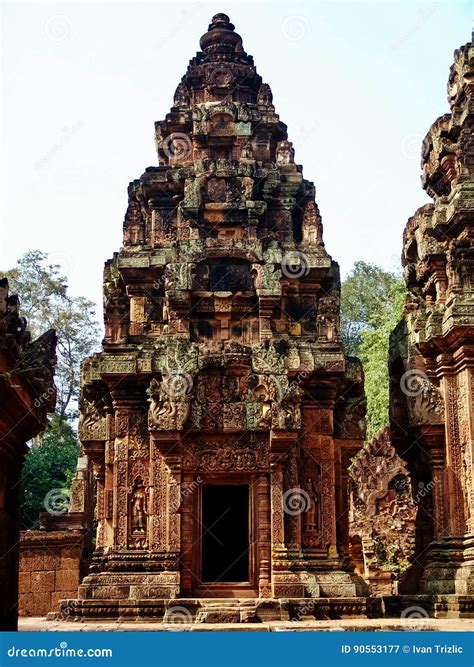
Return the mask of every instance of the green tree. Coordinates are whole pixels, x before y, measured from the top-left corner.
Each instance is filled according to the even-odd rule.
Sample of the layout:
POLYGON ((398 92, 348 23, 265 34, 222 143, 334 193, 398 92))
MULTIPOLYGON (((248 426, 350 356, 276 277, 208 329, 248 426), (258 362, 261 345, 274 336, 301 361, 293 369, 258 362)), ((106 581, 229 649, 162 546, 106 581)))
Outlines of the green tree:
POLYGON ((26 456, 22 476, 21 503, 22 529, 33 529, 39 526, 39 512, 49 511, 54 514, 63 514, 67 509, 69 497, 69 490, 74 476, 79 448, 79 443, 74 430, 70 423, 55 414, 51 419, 47 428, 41 436, 32 443, 29 451, 26 456))
POLYGON ((67 278, 61 275, 59 266, 49 262, 47 254, 34 250, 24 254, 13 268, 0 274, 8 278, 10 292, 18 294, 21 300, 21 315, 27 318, 32 337, 35 338, 48 329, 55 329, 58 337, 55 382, 58 392, 56 412, 49 421, 47 429, 32 442, 26 456, 22 477, 22 523, 24 528, 34 528, 38 526, 39 512, 44 511, 61 514, 67 509, 69 489, 74 475, 79 448, 79 444, 74 426, 79 388, 80 366, 81 360, 92 352, 97 345, 99 328, 95 318, 94 303, 82 297, 74 297, 68 294, 67 278))
POLYGON ((73 297, 68 294, 67 278, 60 274, 59 266, 48 262, 47 254, 34 250, 26 253, 19 259, 15 267, 0 274, 9 278, 10 292, 19 294, 21 301, 21 314, 26 317, 33 339, 48 329, 55 328, 58 337, 55 382, 58 390, 57 411, 60 421, 68 417, 75 417, 74 405, 78 398, 80 365, 81 360, 92 352, 97 345, 99 328, 95 316, 95 306, 93 302, 83 297, 73 297))
POLYGON ((388 347, 390 334, 402 315, 405 288, 402 276, 384 270, 376 265, 360 261, 355 263, 353 269, 343 282, 341 292, 341 334, 347 354, 359 357, 364 367, 365 387, 367 398, 367 440, 371 439, 377 431, 388 423, 389 380, 388 371, 388 347))

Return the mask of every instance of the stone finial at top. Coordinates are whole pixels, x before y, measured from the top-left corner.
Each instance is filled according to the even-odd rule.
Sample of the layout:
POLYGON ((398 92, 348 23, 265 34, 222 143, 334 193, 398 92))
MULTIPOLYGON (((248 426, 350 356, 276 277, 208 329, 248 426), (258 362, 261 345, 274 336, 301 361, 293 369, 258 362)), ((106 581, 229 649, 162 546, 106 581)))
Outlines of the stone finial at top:
POLYGON ((208 28, 208 32, 203 35, 200 40, 200 46, 203 52, 207 54, 217 50, 220 52, 243 52, 242 39, 238 34, 234 32, 235 27, 230 21, 229 17, 223 13, 219 13, 213 16, 211 23, 208 28))

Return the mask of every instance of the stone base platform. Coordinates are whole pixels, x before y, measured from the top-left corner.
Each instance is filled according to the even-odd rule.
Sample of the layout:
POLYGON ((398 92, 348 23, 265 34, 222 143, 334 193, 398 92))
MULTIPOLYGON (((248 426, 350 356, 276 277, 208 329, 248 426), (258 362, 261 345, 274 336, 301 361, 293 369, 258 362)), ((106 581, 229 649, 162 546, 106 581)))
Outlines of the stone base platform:
POLYGON ((228 624, 309 621, 321 620, 398 618, 410 623, 416 620, 443 619, 474 619, 474 597, 454 595, 397 595, 399 596, 331 598, 276 598, 272 599, 252 598, 189 598, 126 600, 82 599, 62 600, 59 611, 48 615, 48 620, 75 621, 156 622, 168 625, 173 624, 197 625, 202 624, 228 624))
POLYGON ((111 600, 79 599, 62 601, 59 612, 47 615, 50 620, 87 621, 130 621, 134 622, 153 621, 169 624, 176 624, 261 623, 271 621, 288 621, 363 618, 381 615, 381 600, 364 597, 339 598, 289 598, 267 599, 237 598, 191 598, 127 600, 111 600))
POLYGON ((273 621, 257 623, 236 623, 232 624, 222 623, 213 624, 207 623, 195 623, 178 625, 159 622, 155 622, 151 619, 138 623, 131 621, 126 622, 110 621, 82 622, 52 621, 42 617, 19 618, 19 632, 102 632, 106 631, 151 632, 183 631, 196 632, 339 632, 388 632, 392 631, 455 632, 474 632, 474 619, 434 619, 430 618, 412 619, 408 622, 401 618, 316 620, 296 621, 273 621))
POLYGON ((474 595, 457 595, 453 594, 443 595, 417 595, 412 595, 384 596, 383 601, 384 615, 388 617, 400 617, 403 612, 410 616, 410 609, 413 615, 419 610, 420 615, 425 612, 428 617, 439 618, 474 618, 474 595))

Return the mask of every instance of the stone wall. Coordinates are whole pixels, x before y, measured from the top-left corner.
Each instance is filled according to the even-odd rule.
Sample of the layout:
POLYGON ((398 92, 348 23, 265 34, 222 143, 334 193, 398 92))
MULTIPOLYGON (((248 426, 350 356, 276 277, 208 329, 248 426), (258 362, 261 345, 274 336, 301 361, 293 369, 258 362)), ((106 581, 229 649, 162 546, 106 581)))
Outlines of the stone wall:
POLYGON ((79 530, 67 530, 48 532, 39 530, 22 532, 20 540, 19 604, 19 616, 44 616, 53 611, 58 611, 60 600, 76 597, 78 586, 80 582, 80 568, 83 540, 83 532, 79 530))

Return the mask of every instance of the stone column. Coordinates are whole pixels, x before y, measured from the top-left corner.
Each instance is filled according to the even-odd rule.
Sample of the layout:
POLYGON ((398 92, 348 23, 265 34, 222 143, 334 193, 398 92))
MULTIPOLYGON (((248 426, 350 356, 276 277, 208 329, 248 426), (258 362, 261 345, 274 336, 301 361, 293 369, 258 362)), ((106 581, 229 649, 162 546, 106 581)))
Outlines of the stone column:
POLYGON ((450 535, 463 535, 466 530, 466 518, 465 514, 466 506, 463 485, 464 469, 463 444, 460 437, 460 430, 459 409, 462 403, 459 399, 459 386, 458 377, 453 375, 443 377, 446 417, 445 425, 446 429, 446 464, 447 500, 449 508, 446 527, 450 535))
POLYGON ((167 526, 166 543, 168 551, 179 553, 181 544, 181 533, 180 510, 182 497, 181 494, 181 456, 165 456, 165 463, 168 475, 167 484, 167 526))
POLYGON ((150 445, 151 451, 151 471, 150 500, 150 528, 151 532, 150 541, 151 546, 154 551, 165 551, 166 545, 166 472, 162 455, 153 445, 153 440, 150 445))
MULTIPOLYGON (((284 517, 285 531, 285 546, 296 555, 300 552, 302 539, 302 513, 298 511, 294 512, 286 513, 284 517)), ((290 493, 295 496, 295 499, 298 503, 298 491, 301 487, 301 481, 298 477, 298 469, 296 455, 296 448, 293 448, 289 453, 287 458, 285 468, 285 493, 290 493)), ((305 506, 305 500, 303 494, 301 497, 301 503, 305 506)))
POLYGON ((191 596, 193 585, 193 556, 195 537, 194 524, 195 520, 194 509, 194 500, 199 484, 203 481, 199 475, 195 476, 193 472, 185 472, 182 476, 181 526, 182 539, 181 560, 181 591, 183 595, 191 596))
POLYGON ((279 457, 275 457, 270 462, 271 507, 271 532, 272 552, 275 550, 284 549, 284 523, 283 500, 283 466, 279 457))
POLYGON ((322 485, 322 535, 323 547, 328 547, 328 556, 333 557, 337 555, 336 540, 336 507, 335 484, 334 457, 334 442, 332 438, 324 437, 321 443, 321 463, 322 485))
POLYGON ((445 459, 443 443, 438 447, 431 449, 431 468, 432 470, 431 481, 433 485, 432 490, 433 514, 433 537, 434 539, 446 533, 445 492, 445 459))
POLYGON ((259 569, 258 573, 259 595, 260 598, 266 598, 271 597, 270 566, 271 566, 271 546, 272 536, 271 532, 270 489, 269 479, 267 474, 262 474, 259 478, 257 483, 258 505, 258 529, 258 557, 259 569))

